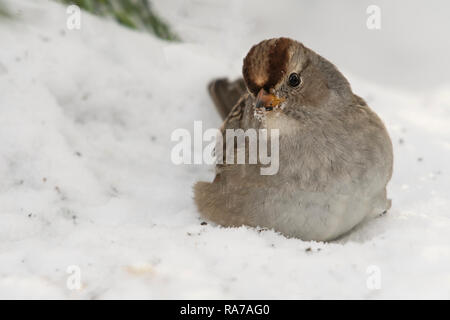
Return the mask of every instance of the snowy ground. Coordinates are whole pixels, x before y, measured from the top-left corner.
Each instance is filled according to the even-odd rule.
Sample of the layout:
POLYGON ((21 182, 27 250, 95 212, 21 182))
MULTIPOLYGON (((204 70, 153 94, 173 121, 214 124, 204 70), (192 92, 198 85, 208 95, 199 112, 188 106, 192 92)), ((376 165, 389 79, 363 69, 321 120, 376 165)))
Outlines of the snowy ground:
MULTIPOLYGON (((250 228, 224 229, 210 224, 203 226, 192 200, 191 186, 195 181, 213 179, 213 168, 200 165, 175 166, 170 160, 170 133, 177 128, 193 129, 193 120, 203 120, 204 128, 218 127, 220 121, 205 90, 207 81, 217 76, 238 77, 242 59, 254 38, 266 37, 242 23, 240 11, 225 19, 220 5, 188 8, 159 4, 160 9, 186 40, 182 43, 166 43, 146 34, 130 31, 110 22, 83 13, 81 30, 66 30, 66 7, 48 1, 4 0, 16 19, 0 18, 0 147, 0 298, 69 298, 74 299, 143 298, 365 298, 450 298, 450 85, 443 84, 425 92, 408 92, 344 71, 355 89, 385 121, 394 143, 395 161, 394 175, 388 189, 394 205, 388 214, 367 223, 336 243, 317 243, 285 238, 271 231, 260 232, 250 228), (189 30, 185 21, 192 15, 211 17, 215 12, 218 29, 200 28, 201 20, 189 30), (82 290, 69 290, 67 268, 74 265, 81 269, 82 290), (381 289, 373 290, 366 283, 375 277, 380 280, 381 289), (223 43, 213 36, 222 35, 223 43)), ((345 45, 334 49, 345 52, 345 45)))

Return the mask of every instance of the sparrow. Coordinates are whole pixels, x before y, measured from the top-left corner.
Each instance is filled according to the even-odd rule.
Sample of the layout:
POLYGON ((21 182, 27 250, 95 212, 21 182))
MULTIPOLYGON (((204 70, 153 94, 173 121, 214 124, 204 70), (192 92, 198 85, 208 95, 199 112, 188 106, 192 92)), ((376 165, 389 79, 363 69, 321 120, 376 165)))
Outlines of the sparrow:
POLYGON ((220 131, 223 135, 227 129, 279 129, 279 169, 275 175, 262 175, 258 169, 264 165, 259 161, 255 164, 236 164, 224 161, 216 164, 216 175, 213 182, 197 182, 194 186, 194 200, 203 218, 225 227, 251 226, 274 230, 288 237, 319 241, 331 241, 347 233, 366 219, 385 213, 391 206, 391 200, 387 198, 386 186, 391 178, 393 169, 393 157, 392 142, 383 123, 362 98, 353 93, 350 84, 336 66, 301 43, 288 38, 275 38, 262 41, 251 48, 243 62, 243 78, 231 83, 224 79, 213 81, 208 87, 217 108, 225 118, 220 131))

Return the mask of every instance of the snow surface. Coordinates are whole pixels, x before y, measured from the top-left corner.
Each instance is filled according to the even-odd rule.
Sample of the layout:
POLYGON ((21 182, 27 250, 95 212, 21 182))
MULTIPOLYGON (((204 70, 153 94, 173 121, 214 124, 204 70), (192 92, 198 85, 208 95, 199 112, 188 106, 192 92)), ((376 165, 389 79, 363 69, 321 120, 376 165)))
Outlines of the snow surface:
MULTIPOLYGON (((394 175, 388 190, 394 206, 387 214, 362 225, 344 238, 330 243, 307 242, 252 228, 221 228, 211 224, 203 225, 192 200, 192 186, 195 181, 213 179, 213 168, 205 165, 173 165, 169 155, 174 144, 169 137, 175 128, 193 129, 193 120, 202 120, 204 128, 215 128, 221 123, 205 90, 208 80, 218 76, 239 77, 242 59, 254 38, 263 39, 267 34, 249 27, 240 10, 226 16, 220 4, 188 7, 165 3, 156 4, 186 41, 182 43, 166 43, 149 35, 125 29, 112 22, 83 13, 81 30, 66 30, 66 7, 49 1, 10 0, 5 2, 16 19, 0 18, 0 147, 0 298, 59 298, 82 299, 137 298, 235 298, 239 299, 260 298, 347 298, 368 299, 391 298, 450 298, 450 85, 442 85, 426 92, 409 92, 386 85, 369 82, 370 78, 346 73, 353 87, 385 121, 393 141, 395 156, 394 175), (67 267, 80 266, 82 289, 69 290, 67 267), (192 16, 215 18, 217 30, 197 19, 189 29, 185 20, 192 16), (373 276, 371 266, 380 271, 380 288, 374 291, 367 284, 373 276)), ((345 52, 346 48, 342 46, 334 49, 345 52)))

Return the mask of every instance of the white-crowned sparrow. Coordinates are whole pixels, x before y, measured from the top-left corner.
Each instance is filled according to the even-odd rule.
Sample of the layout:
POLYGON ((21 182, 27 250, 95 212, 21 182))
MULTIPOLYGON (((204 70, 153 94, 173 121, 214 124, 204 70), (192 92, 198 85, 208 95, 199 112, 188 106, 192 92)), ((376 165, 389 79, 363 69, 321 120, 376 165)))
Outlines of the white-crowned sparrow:
POLYGON ((353 93, 349 83, 333 64, 299 42, 286 38, 277 38, 263 41, 252 47, 244 60, 243 74, 247 91, 243 93, 241 81, 231 84, 223 79, 210 85, 210 91, 221 114, 228 114, 220 130, 258 128, 279 129, 279 172, 274 175, 260 175, 261 164, 217 164, 216 177, 212 183, 199 182, 194 186, 195 200, 202 217, 224 226, 238 226, 245 225, 269 228, 288 236, 320 241, 332 240, 349 231, 367 217, 383 213, 390 208, 390 201, 386 196, 386 186, 392 175, 393 157, 391 140, 381 120, 367 105, 363 99, 353 93), (242 94, 236 104, 236 90, 242 94), (234 94, 227 95, 227 90, 233 90, 234 94))

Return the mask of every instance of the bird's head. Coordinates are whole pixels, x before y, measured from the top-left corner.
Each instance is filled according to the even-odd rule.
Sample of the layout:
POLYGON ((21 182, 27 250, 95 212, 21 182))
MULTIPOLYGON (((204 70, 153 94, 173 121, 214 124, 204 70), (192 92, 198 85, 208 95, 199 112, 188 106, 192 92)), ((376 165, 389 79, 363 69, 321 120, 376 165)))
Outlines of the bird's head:
POLYGON ((244 60, 243 69, 243 74, 246 85, 251 94, 256 98, 256 110, 281 111, 287 114, 306 109, 312 110, 329 104, 330 100, 339 100, 343 101, 352 97, 350 85, 343 75, 338 71, 334 65, 299 42, 288 38, 275 38, 260 42, 251 48, 244 60))

